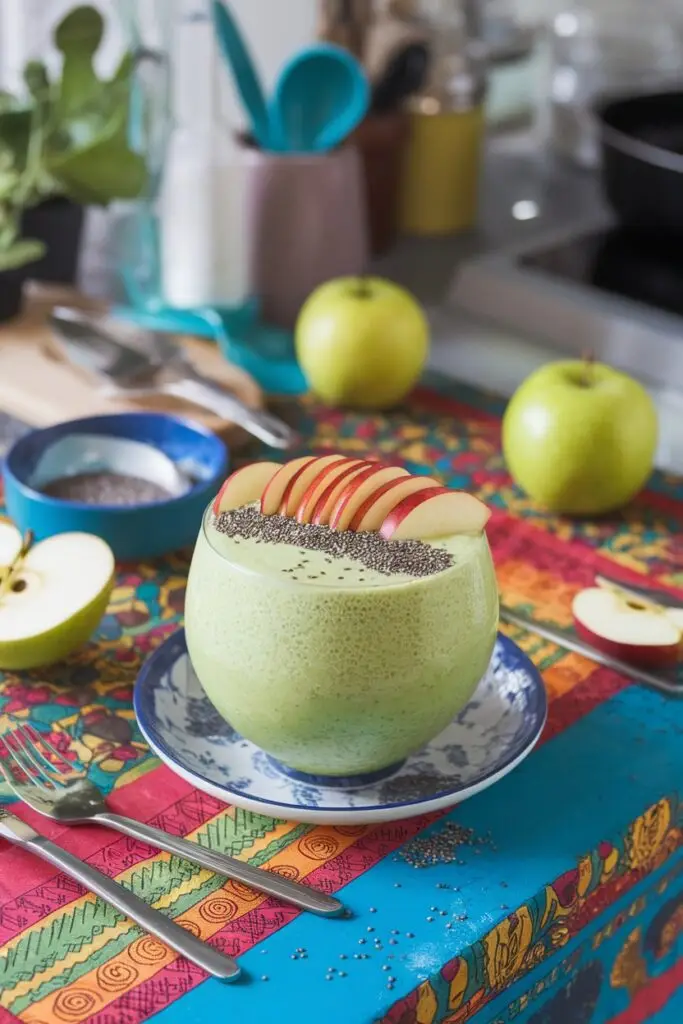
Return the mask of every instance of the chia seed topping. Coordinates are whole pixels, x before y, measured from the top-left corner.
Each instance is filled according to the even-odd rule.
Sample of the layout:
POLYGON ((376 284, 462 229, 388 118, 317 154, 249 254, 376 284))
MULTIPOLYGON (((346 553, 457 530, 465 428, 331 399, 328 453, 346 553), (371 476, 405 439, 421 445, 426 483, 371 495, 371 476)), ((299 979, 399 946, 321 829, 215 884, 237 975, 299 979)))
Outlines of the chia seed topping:
POLYGON ((255 539, 264 543, 288 545, 310 551, 318 551, 336 558, 350 558, 368 569, 387 576, 406 575, 417 578, 433 575, 450 568, 454 563, 452 555, 444 549, 437 548, 418 540, 387 541, 375 532, 334 531, 327 526, 300 523, 287 516, 275 515, 263 516, 255 506, 245 506, 213 517, 213 527, 218 532, 232 538, 255 539))

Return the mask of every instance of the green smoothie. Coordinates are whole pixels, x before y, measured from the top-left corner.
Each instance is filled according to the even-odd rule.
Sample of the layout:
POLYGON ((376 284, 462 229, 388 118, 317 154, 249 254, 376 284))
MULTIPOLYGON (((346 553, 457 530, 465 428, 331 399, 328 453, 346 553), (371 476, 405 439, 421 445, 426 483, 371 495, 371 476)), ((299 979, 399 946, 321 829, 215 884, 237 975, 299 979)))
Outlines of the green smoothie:
POLYGON ((265 540, 258 526, 251 536, 225 534, 209 509, 197 542, 189 576, 185 614, 188 649, 199 680, 216 709, 242 734, 289 767, 312 774, 349 775, 375 771, 399 762, 440 732, 471 697, 488 664, 494 644, 498 621, 497 585, 486 535, 460 535, 429 543, 383 541, 376 534, 336 535, 334 551, 309 547, 300 530, 329 531, 326 527, 299 528, 297 542, 265 540), (345 554, 347 539, 354 550, 345 554))

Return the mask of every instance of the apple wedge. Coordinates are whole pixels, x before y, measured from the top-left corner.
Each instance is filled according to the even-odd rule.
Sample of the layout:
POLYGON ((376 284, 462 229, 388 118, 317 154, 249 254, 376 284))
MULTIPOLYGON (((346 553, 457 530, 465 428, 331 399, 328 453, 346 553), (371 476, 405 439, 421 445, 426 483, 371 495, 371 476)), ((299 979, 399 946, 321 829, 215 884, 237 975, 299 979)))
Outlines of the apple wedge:
POLYGON ((261 506, 260 510, 263 515, 272 515, 279 512, 284 494, 290 482, 299 471, 299 470, 315 460, 315 456, 306 456, 289 461, 282 465, 267 485, 261 497, 261 506))
POLYGON ((367 461, 363 460, 358 460, 353 464, 349 466, 324 489, 313 510, 310 521, 316 525, 329 525, 330 517, 340 495, 350 480, 362 472, 372 464, 367 461))
POLYGON ((346 457, 339 455, 336 461, 319 470, 305 492, 299 504, 295 517, 299 523, 310 523, 315 509, 322 494, 351 467, 359 465, 362 460, 346 457))
POLYGON ((438 481, 428 477, 409 476, 390 480, 369 496, 357 511, 352 520, 349 529, 356 532, 378 532, 388 514, 397 504, 410 495, 422 490, 439 488, 441 486, 438 481))
POLYGON ((338 454, 315 457, 311 462, 302 466, 290 479, 283 494, 278 514, 294 517, 303 498, 310 485, 320 472, 335 465, 341 458, 338 454))
POLYGON ((213 506, 214 515, 218 516, 222 513, 241 507, 261 499, 265 489, 275 475, 281 468, 281 464, 270 462, 259 462, 250 464, 232 473, 223 484, 214 501, 213 506))
POLYGON ((683 610, 669 609, 613 589, 599 586, 585 589, 574 597, 572 609, 576 631, 579 636, 598 650, 632 664, 647 667, 666 667, 675 664, 683 652, 681 646, 683 638, 683 610))
POLYGON ((329 524, 332 529, 339 532, 348 530, 356 513, 369 497, 385 484, 396 479, 409 477, 408 471, 400 467, 390 466, 377 465, 369 466, 347 483, 340 495, 331 515, 329 524))
POLYGON ((466 533, 479 533, 483 531, 491 515, 490 511, 485 504, 466 492, 450 490, 446 488, 438 487, 419 491, 403 499, 387 516, 380 529, 381 536, 388 540, 404 540, 408 539, 431 540, 466 533))
POLYGON ((35 668, 60 661, 87 641, 97 627, 106 609, 115 577, 115 565, 113 553, 106 543, 97 536, 83 533, 66 533, 53 536, 31 547, 8 579, 4 579, 0 591, 0 668, 16 671, 35 668))

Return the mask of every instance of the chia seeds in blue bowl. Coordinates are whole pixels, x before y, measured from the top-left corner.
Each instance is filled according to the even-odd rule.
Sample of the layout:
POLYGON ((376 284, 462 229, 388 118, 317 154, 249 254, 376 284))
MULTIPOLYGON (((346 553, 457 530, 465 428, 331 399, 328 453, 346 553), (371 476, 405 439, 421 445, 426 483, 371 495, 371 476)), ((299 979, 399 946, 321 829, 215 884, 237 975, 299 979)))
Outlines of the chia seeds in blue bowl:
POLYGON ((210 431, 191 420, 166 414, 140 412, 90 417, 28 432, 17 440, 8 452, 3 468, 5 499, 8 513, 21 531, 32 530, 37 540, 64 532, 79 531, 99 535, 110 545, 118 561, 137 561, 162 556, 193 544, 201 524, 204 509, 220 487, 228 472, 228 453, 224 443, 210 431), (113 494, 112 488, 125 486, 125 480, 99 480, 100 501, 93 481, 81 485, 81 496, 89 500, 75 500, 68 494, 76 486, 63 480, 41 485, 33 483, 36 468, 47 450, 59 440, 79 435, 101 436, 146 444, 165 454, 187 479, 187 490, 165 498, 160 488, 136 485, 137 494, 145 500, 136 500, 130 480, 128 494, 113 494))

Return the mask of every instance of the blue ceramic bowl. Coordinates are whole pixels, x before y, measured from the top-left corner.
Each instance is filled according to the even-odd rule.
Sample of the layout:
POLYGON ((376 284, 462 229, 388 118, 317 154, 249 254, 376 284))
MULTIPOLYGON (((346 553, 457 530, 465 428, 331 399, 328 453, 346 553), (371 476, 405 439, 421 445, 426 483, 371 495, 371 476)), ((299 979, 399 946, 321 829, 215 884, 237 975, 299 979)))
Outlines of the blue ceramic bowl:
POLYGON ((32 530, 37 540, 65 532, 80 531, 99 535, 110 545, 119 561, 140 560, 163 555, 194 543, 207 505, 227 475, 228 454, 224 443, 202 426, 186 419, 158 413, 124 413, 85 418, 30 432, 19 439, 9 451, 3 469, 6 507, 10 516, 21 531, 32 530), (192 481, 190 488, 180 495, 166 500, 128 506, 96 505, 58 499, 45 495, 31 486, 32 475, 43 453, 58 440, 77 434, 97 434, 143 442, 161 451, 182 468, 192 481))

